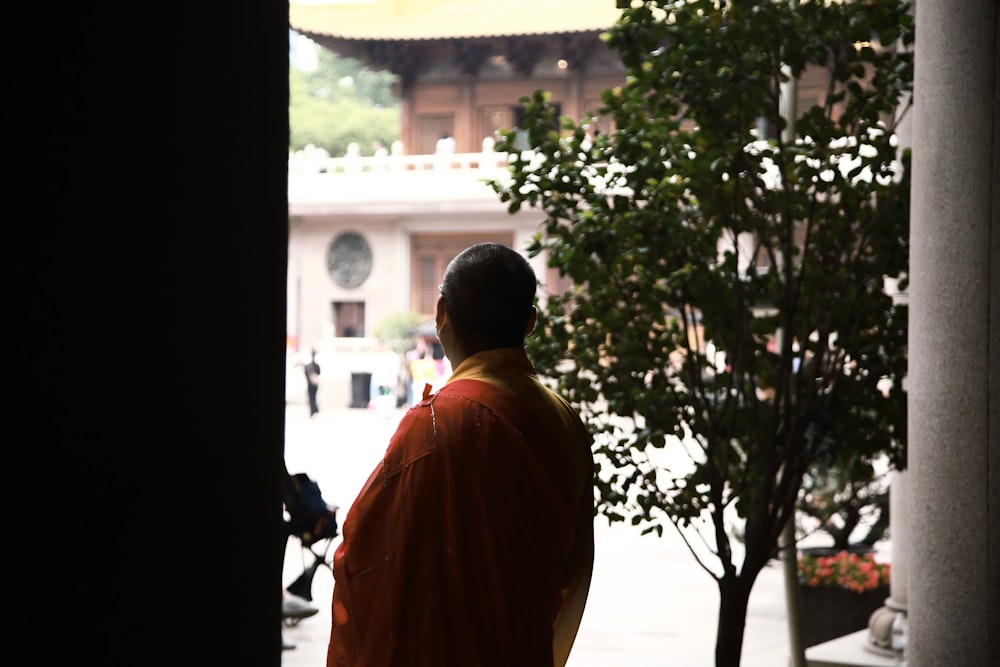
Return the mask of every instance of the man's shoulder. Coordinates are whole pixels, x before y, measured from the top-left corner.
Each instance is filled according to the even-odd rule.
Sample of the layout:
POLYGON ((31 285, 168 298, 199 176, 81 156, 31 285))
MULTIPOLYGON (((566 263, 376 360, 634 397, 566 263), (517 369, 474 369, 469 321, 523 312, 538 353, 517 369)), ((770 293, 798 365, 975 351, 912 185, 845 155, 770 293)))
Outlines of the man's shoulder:
POLYGON ((485 380, 469 378, 465 378, 450 382, 440 389, 432 398, 440 407, 457 407, 471 403, 476 403, 498 412, 508 412, 519 409, 524 400, 503 388, 485 380))
POLYGON ((391 439, 383 460, 384 471, 387 475, 391 475, 396 471, 409 465, 415 461, 433 453, 435 447, 433 415, 426 400, 410 408, 404 415, 391 439))
POLYGON ((413 406, 404 414, 391 440, 384 459, 384 470, 387 475, 392 475, 420 460, 427 460, 441 448, 450 449, 455 443, 468 441, 469 431, 483 416, 481 410, 496 411, 493 407, 464 392, 447 391, 447 386, 413 406), (472 408, 476 404, 485 407, 478 410, 472 408))

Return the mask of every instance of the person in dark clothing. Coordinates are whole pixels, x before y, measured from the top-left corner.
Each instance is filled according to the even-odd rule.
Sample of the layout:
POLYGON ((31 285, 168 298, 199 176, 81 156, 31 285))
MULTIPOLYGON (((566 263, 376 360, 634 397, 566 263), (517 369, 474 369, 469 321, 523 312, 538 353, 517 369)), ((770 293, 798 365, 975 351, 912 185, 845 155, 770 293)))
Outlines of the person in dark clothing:
POLYGON ((304 370, 307 384, 308 397, 310 410, 310 418, 319 412, 317 397, 320 371, 320 367, 316 360, 316 352, 314 348, 311 352, 311 361, 304 366, 304 370))

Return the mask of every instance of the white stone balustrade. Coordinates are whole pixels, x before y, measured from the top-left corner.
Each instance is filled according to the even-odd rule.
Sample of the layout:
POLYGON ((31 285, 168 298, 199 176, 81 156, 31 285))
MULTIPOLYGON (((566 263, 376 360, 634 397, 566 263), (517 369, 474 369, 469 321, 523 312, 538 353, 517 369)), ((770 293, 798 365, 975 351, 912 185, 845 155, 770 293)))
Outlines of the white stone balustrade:
POLYGON ((497 208, 503 208, 498 196, 486 182, 493 179, 504 180, 509 176, 509 154, 496 152, 475 152, 444 154, 324 157, 302 153, 291 155, 288 164, 288 191, 289 211, 291 215, 313 215, 328 212, 344 213, 354 211, 370 214, 442 210, 497 208))
POLYGON ((466 153, 407 155, 323 157, 316 157, 297 153, 290 156, 289 163, 289 176, 320 173, 337 174, 401 172, 417 172, 433 170, 486 171, 506 170, 509 162, 508 154, 496 152, 474 152, 466 153))

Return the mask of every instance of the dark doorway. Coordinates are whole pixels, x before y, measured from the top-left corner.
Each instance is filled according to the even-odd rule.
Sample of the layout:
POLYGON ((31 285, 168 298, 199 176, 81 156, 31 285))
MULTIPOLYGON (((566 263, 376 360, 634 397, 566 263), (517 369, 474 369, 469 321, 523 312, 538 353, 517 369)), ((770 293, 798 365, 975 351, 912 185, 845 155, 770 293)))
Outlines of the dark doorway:
POLYGON ((365 333, 365 302, 333 302, 333 318, 335 334, 338 337, 363 337, 365 333))

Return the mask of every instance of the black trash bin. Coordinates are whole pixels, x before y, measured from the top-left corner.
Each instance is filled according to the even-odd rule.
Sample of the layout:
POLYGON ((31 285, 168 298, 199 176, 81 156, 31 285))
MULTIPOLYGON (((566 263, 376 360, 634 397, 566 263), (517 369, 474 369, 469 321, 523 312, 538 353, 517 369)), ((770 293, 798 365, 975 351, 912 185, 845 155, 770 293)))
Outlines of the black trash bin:
POLYGON ((367 408, 371 399, 371 381, 372 373, 351 373, 351 402, 350 407, 355 408, 367 408))

